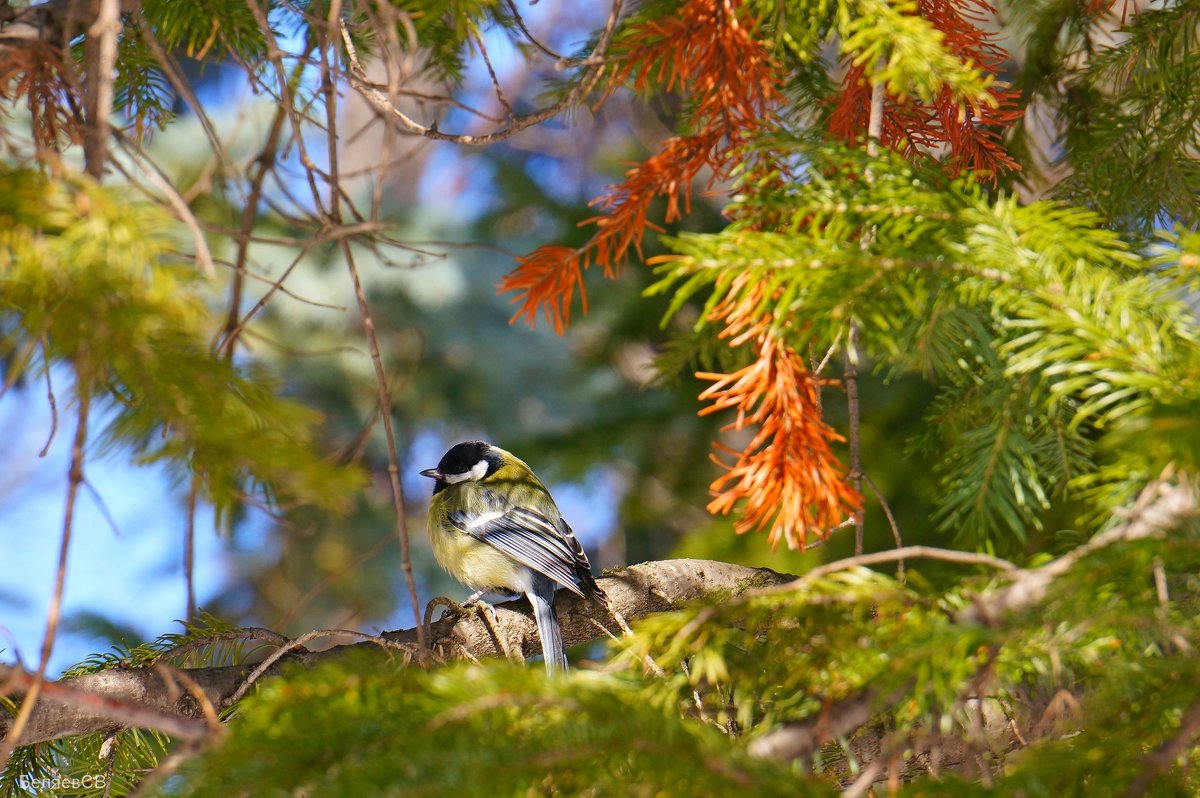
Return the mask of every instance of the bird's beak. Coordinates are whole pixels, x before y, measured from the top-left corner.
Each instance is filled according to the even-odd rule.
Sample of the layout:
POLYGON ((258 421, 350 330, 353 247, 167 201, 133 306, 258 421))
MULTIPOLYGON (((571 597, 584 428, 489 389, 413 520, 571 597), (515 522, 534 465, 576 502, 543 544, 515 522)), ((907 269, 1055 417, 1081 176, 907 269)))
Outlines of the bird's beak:
POLYGON ((433 479, 440 479, 442 475, 437 468, 429 468, 419 472, 421 476, 427 477, 433 479))

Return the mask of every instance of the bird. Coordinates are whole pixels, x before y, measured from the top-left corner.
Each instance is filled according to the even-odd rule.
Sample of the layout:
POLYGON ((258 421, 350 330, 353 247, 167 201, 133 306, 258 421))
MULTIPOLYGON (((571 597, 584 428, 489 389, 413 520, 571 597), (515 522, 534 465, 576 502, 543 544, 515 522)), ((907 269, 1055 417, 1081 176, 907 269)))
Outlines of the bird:
POLYGON ((456 444, 449 449, 435 467, 419 471, 422 476, 435 480, 429 512, 428 528, 436 561, 454 578, 477 592, 467 600, 469 604, 487 593, 525 595, 532 607, 541 643, 546 671, 551 674, 568 668, 560 628, 553 601, 559 586, 608 608, 609 600, 594 578, 586 554, 543 483, 526 463, 506 450, 477 439, 456 444))

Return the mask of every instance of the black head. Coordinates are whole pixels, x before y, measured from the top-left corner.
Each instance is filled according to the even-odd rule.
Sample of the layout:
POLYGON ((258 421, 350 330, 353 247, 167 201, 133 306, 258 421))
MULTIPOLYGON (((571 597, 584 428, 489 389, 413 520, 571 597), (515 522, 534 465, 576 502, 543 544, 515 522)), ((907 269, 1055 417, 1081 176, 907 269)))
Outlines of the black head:
POLYGON ((434 469, 427 469, 419 472, 424 476, 435 479, 434 495, 450 485, 466 481, 482 481, 502 466, 502 459, 497 449, 484 441, 470 441, 457 444, 447 451, 434 469))

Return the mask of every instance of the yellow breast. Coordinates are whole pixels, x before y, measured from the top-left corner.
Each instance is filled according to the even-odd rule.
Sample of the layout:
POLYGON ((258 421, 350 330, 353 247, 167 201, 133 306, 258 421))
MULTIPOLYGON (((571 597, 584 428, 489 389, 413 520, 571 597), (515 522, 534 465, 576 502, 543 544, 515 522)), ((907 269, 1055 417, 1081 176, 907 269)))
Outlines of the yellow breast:
POLYGON ((438 518, 430 516, 429 531, 434 555, 439 564, 454 578, 474 590, 502 589, 513 592, 522 593, 529 589, 529 570, 495 548, 467 534, 448 527, 438 518))

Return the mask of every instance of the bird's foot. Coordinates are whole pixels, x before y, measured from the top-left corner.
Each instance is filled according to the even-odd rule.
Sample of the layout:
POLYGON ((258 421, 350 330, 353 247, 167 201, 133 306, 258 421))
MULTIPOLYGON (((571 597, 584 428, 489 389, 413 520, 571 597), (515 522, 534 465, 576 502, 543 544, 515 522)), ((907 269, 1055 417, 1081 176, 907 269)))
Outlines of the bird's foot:
POLYGON ((490 590, 478 590, 465 600, 462 604, 464 608, 482 605, 492 606, 495 602, 485 602, 482 600, 485 595, 493 595, 502 596, 504 601, 515 599, 520 597, 520 593, 492 589, 490 590))
POLYGON ((466 617, 474 614, 475 608, 465 603, 461 605, 444 596, 438 596, 431 600, 426 607, 424 617, 425 626, 429 627, 433 620, 433 613, 437 607, 446 608, 438 620, 449 617, 458 618, 466 617))

